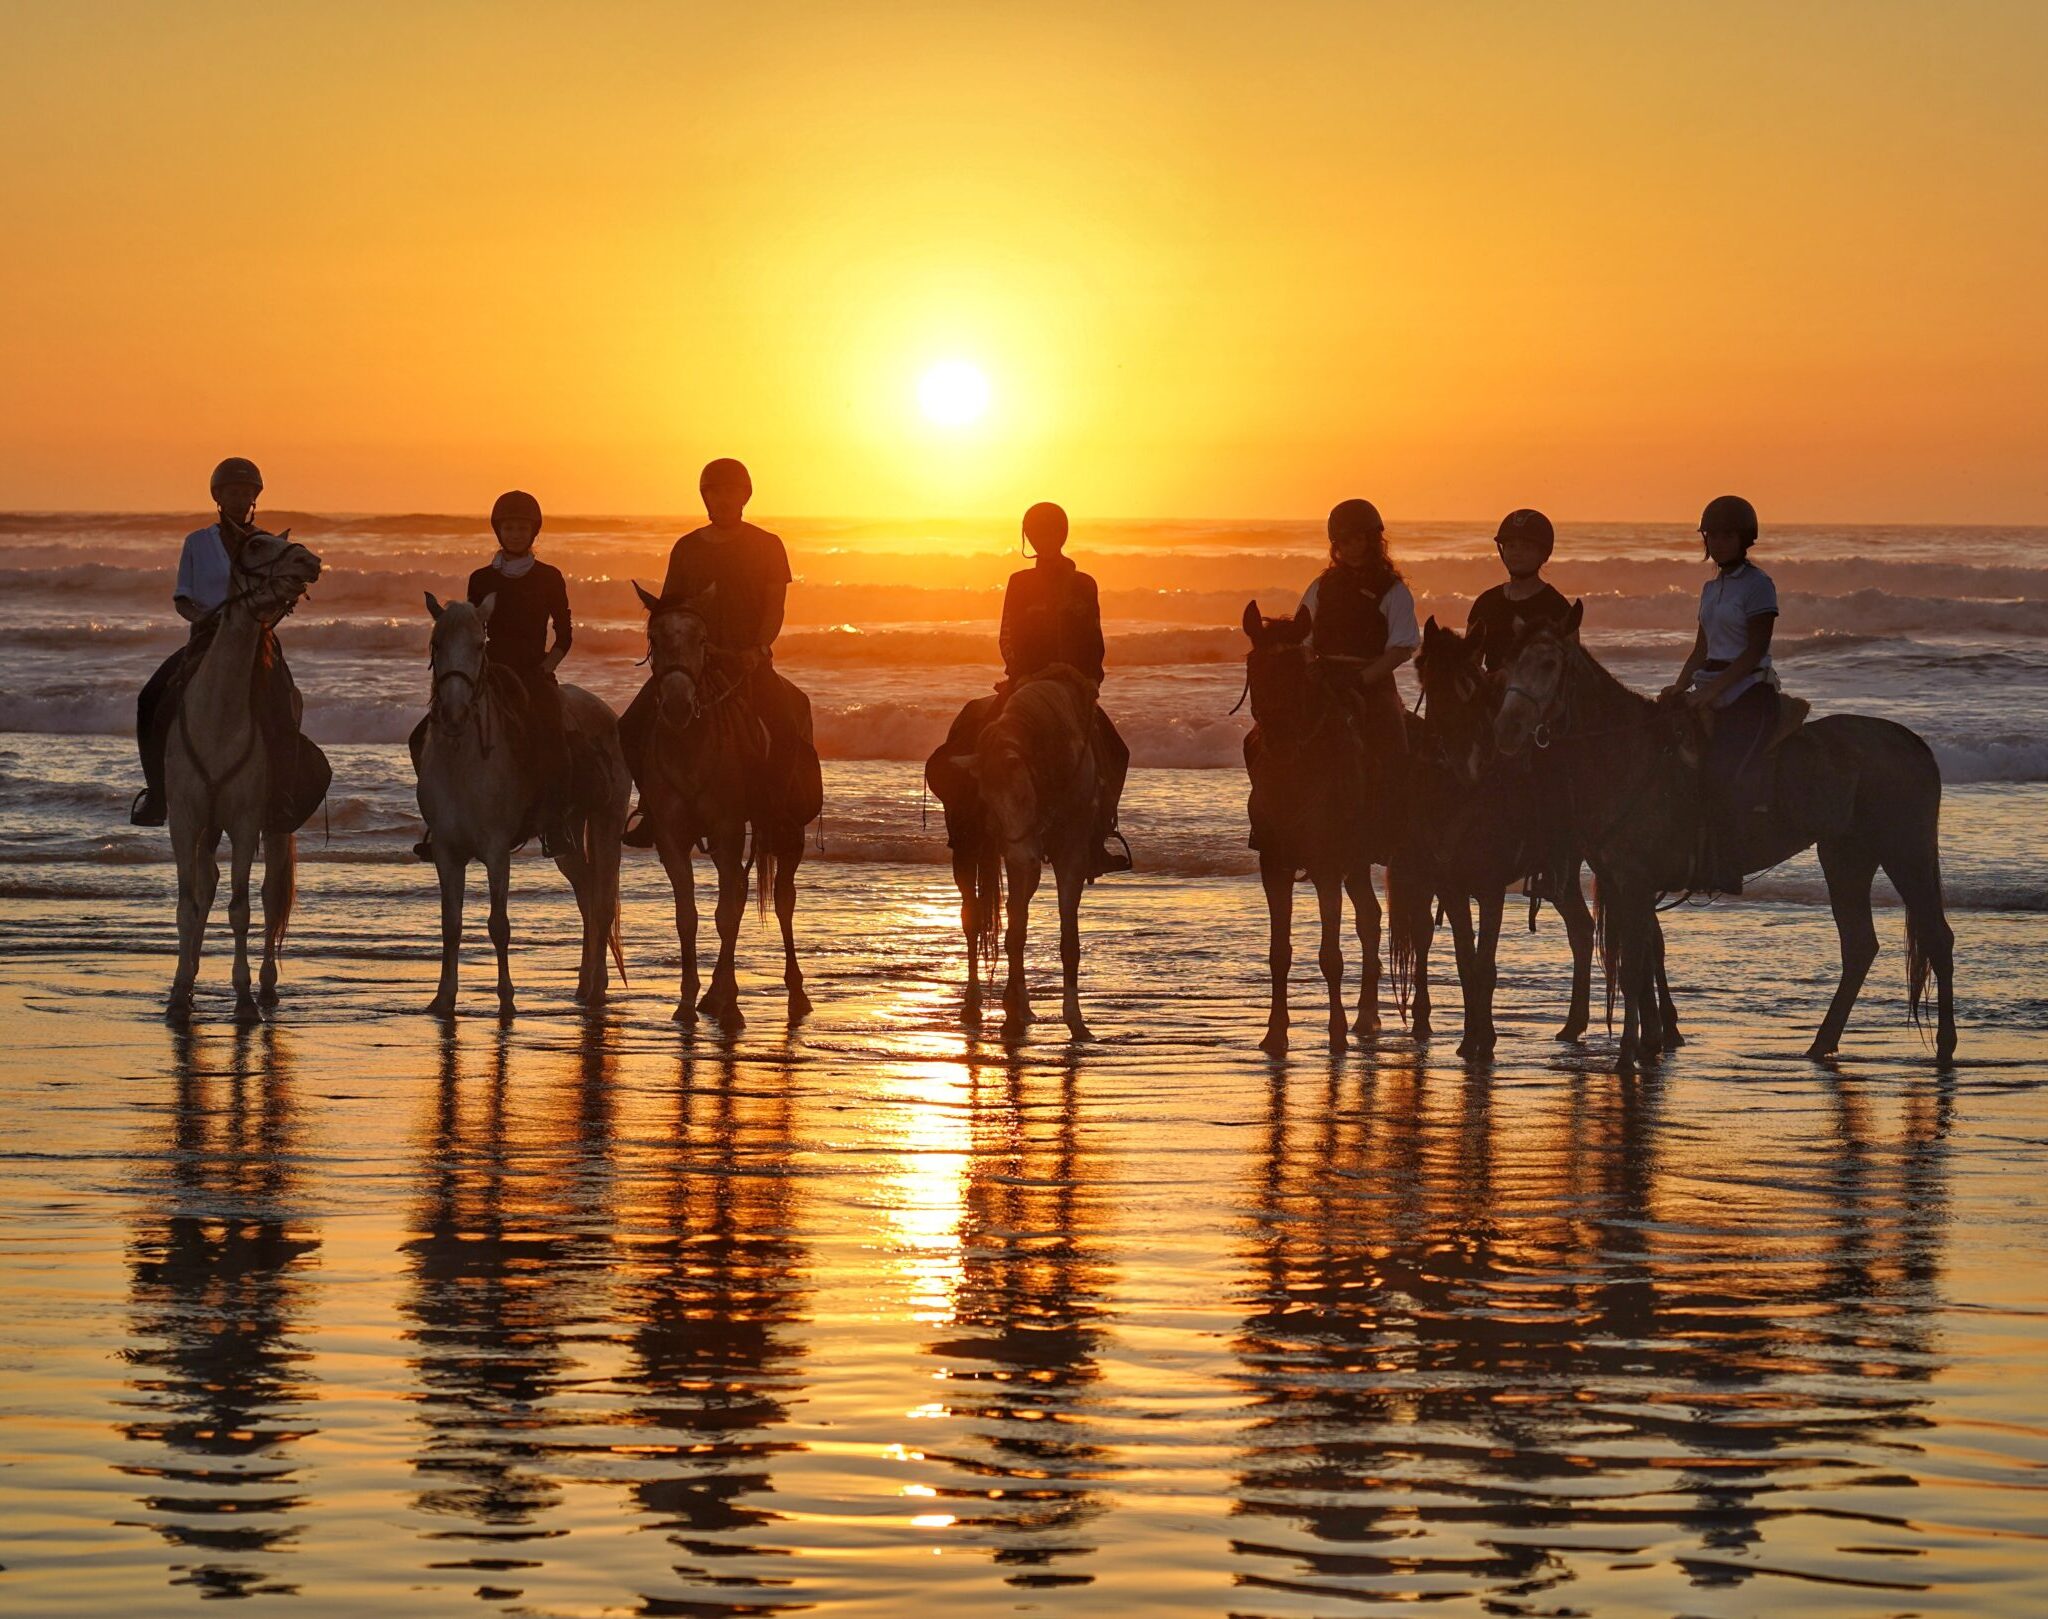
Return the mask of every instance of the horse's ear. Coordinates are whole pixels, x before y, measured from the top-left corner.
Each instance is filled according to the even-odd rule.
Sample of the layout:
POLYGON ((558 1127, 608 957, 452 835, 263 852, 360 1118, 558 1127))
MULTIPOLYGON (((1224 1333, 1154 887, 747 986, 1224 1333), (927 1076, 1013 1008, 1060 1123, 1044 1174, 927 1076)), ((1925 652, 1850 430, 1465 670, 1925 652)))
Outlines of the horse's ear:
POLYGON ((281 541, 286 542, 290 541, 291 530, 288 525, 285 529, 278 533, 276 537, 281 541))
POLYGON ((439 621, 446 609, 431 591, 424 593, 426 607, 433 620, 439 621))
POLYGON ((660 599, 650 594, 636 579, 633 583, 633 588, 646 611, 651 615, 661 606, 660 599))
POLYGON ((1423 627, 1423 645, 1426 647, 1440 638, 1444 632, 1433 615, 1428 616, 1423 627))
POLYGON ((1564 621, 1563 632, 1567 637, 1575 641, 1578 639, 1583 616, 1583 599, 1575 599, 1564 621))
POLYGON ((1241 622, 1246 636, 1256 639, 1263 620, 1255 598, 1247 603, 1241 622))
POLYGON ((487 627, 493 614, 497 597, 495 592, 486 595, 482 602, 478 604, 477 610, 480 623, 487 627))

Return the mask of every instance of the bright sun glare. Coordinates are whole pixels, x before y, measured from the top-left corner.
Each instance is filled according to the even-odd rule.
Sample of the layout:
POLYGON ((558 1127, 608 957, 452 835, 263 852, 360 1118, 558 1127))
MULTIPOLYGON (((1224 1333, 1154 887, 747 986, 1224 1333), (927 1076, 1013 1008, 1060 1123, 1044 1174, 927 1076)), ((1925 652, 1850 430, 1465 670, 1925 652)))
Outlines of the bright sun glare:
POLYGON ((971 363, 959 360, 948 360, 935 365, 925 373, 918 385, 919 402, 926 417, 937 425, 962 428, 983 416, 990 402, 990 386, 984 373, 971 363))

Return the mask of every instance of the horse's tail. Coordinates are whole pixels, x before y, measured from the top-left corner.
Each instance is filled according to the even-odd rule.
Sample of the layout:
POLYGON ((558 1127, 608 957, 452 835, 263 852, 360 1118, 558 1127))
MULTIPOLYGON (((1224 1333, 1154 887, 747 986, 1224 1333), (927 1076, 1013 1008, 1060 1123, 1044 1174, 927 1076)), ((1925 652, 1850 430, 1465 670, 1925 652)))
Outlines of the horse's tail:
POLYGON ((975 925, 970 947, 987 969, 992 972, 999 957, 1002 908, 1003 864, 992 840, 984 836, 977 841, 974 856, 974 884, 973 895, 975 925))
POLYGON ((281 951, 287 934, 296 894, 296 833, 266 832, 266 855, 275 849, 279 858, 275 874, 279 890, 273 895, 270 889, 272 873, 266 872, 264 891, 267 942, 273 951, 281 951), (281 838, 281 845, 272 841, 281 838))
POLYGON ((1387 866, 1389 972, 1398 1010, 1404 1022, 1408 1020, 1412 989, 1417 975, 1417 967, 1434 927, 1431 887, 1403 861, 1387 866))
POLYGON ((1597 873, 1593 879, 1593 914, 1596 950, 1601 966, 1604 984, 1607 1028, 1612 1032, 1618 987, 1619 945, 1609 924, 1609 915, 1597 873))
POLYGON ((622 984, 630 988, 630 983, 623 958, 621 922, 622 907, 619 902, 616 885, 613 885, 611 909, 611 924, 607 941, 622 984))
POLYGON ((752 830, 752 861, 755 869, 757 908, 760 916, 765 919, 770 910, 779 864, 777 853, 764 839, 762 830, 757 827, 752 830))

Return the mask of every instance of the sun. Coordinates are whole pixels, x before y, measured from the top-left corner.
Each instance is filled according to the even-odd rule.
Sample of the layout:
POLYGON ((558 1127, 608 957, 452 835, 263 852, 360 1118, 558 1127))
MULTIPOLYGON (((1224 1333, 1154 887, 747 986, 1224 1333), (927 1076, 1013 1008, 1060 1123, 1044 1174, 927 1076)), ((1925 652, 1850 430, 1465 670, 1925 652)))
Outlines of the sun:
POLYGON ((919 381, 917 393, 920 405, 926 417, 940 427, 957 428, 969 425, 984 415, 990 403, 991 391, 987 377, 977 366, 962 360, 947 360, 932 366, 919 381))

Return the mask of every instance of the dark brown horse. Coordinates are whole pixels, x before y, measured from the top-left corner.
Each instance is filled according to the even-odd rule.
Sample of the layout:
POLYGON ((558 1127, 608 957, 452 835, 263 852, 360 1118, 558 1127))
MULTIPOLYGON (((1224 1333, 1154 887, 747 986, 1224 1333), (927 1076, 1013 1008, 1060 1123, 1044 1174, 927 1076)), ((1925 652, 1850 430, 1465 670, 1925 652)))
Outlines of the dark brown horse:
MULTIPOLYGON (((1557 1040, 1575 1043, 1588 1027, 1595 924, 1581 891, 1582 857, 1566 848, 1553 801, 1562 785, 1524 765, 1504 769, 1496 754, 1494 730, 1502 684, 1485 672, 1476 643, 1430 618, 1416 664, 1423 693, 1423 718, 1411 773, 1412 839, 1451 922, 1466 1015, 1460 1055, 1489 1056, 1497 1040, 1493 1014, 1498 948, 1507 886, 1542 870, 1551 876, 1549 901, 1564 923, 1573 959, 1570 1004, 1557 1040)), ((1659 952, 1658 990, 1667 1046, 1683 1044, 1659 952)))
MULTIPOLYGON (((1288 976, 1292 965, 1293 887, 1304 875, 1315 887, 1322 933, 1318 960, 1327 986, 1329 1043, 1333 1051, 1347 1046, 1342 929, 1344 898, 1349 895, 1363 960, 1356 1018, 1348 1030, 1364 1036, 1379 1029, 1381 907, 1370 877, 1376 849, 1369 811, 1371 770, 1402 770, 1395 761, 1370 760, 1345 711, 1348 700, 1316 666, 1309 644, 1309 617, 1265 618, 1252 601, 1241 620, 1248 639, 1247 690, 1256 728, 1246 739, 1245 756, 1251 787, 1248 809, 1269 915, 1270 1016, 1261 1048, 1276 1057, 1287 1052, 1289 1040, 1288 976)), ((1397 1001, 1406 988, 1405 969, 1415 963, 1418 992, 1413 1016, 1416 1033, 1427 1033, 1426 964, 1431 896, 1398 857, 1388 867, 1388 924, 1393 936, 1397 1001)))
POLYGON ((1047 862, 1053 866, 1059 910, 1064 1020, 1073 1039, 1092 1039, 1077 997, 1080 954, 1078 907, 1088 876, 1099 784, 1093 739, 1097 688, 1085 675, 1062 663, 1021 681, 1003 700, 998 713, 980 731, 972 753, 951 760, 954 770, 973 787, 967 799, 942 793, 953 843, 953 864, 962 899, 962 926, 970 958, 965 1016, 970 1027, 979 1026, 982 967, 993 973, 996 939, 1001 931, 1008 963, 1003 996, 1006 1038, 1020 1037, 1033 1021, 1025 969, 1029 908, 1047 862), (1007 927, 1003 915, 1005 878, 1008 886, 1007 927))
POLYGON ((789 1018, 799 1019, 811 1010, 794 944, 795 875, 802 856, 801 829, 764 824, 761 807, 767 801, 768 739, 736 672, 720 672, 711 660, 705 611, 711 592, 683 601, 662 601, 635 584, 649 617, 650 659, 658 709, 643 768, 643 810, 654 826, 656 848, 673 886, 681 965, 676 1022, 693 1024, 700 1013, 719 1019, 731 1031, 745 1025, 738 1003, 734 954, 747 894, 748 840, 763 908, 772 897, 782 936, 789 1018), (718 872, 719 891, 715 914, 720 947, 709 989, 699 1002, 693 853, 701 844, 718 872))
MULTIPOLYGON (((1516 757, 1534 745, 1547 748, 1564 780, 1570 825, 1601 883, 1602 919, 1627 1009, 1618 1062, 1625 1073, 1666 1044, 1657 998, 1646 991, 1661 952, 1655 931, 1657 896, 1692 887, 1703 811, 1699 772, 1685 756, 1680 718, 1623 686, 1578 643, 1579 603, 1561 628, 1532 631, 1509 667, 1495 733, 1501 752, 1516 757)), ((1939 858, 1940 774, 1930 748, 1903 725, 1867 716, 1841 715, 1814 720, 1777 748, 1773 810, 1740 832, 1737 850, 1744 873, 1766 870, 1810 846, 1817 848, 1842 946, 1839 987, 1807 1055, 1819 1059, 1836 1053, 1851 1009, 1878 948, 1870 903, 1874 874, 1883 868, 1906 906, 1909 1011, 1917 1025, 1929 970, 1938 985, 1937 1058, 1947 1062, 1956 1046, 1952 990, 1953 934, 1945 916, 1939 858)))

